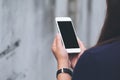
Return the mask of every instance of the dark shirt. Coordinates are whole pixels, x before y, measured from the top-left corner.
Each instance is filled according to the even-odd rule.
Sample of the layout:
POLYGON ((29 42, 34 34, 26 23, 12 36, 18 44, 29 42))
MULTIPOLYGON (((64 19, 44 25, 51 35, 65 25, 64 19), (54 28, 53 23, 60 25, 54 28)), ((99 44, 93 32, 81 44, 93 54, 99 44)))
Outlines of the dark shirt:
POLYGON ((101 46, 95 47, 85 51, 78 61, 74 70, 72 80, 120 80, 120 43, 118 40, 117 42, 109 43, 110 44, 105 44, 101 46))

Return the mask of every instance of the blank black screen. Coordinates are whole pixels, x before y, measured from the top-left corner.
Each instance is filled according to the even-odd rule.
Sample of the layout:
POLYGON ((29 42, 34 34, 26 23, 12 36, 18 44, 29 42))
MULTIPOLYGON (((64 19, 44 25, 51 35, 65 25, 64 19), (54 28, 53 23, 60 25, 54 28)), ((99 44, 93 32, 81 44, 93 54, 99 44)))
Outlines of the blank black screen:
POLYGON ((64 45, 65 43, 65 48, 79 48, 79 46, 75 35, 73 27, 71 21, 60 21, 58 22, 59 28, 63 39, 64 45))

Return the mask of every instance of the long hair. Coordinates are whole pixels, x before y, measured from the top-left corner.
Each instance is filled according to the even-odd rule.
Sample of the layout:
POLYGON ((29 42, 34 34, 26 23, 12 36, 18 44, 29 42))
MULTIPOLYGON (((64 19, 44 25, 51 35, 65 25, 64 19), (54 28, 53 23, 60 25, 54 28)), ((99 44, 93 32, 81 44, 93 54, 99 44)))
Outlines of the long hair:
POLYGON ((120 0, 106 0, 107 4, 107 8, 106 17, 102 30, 100 36, 96 45, 97 46, 107 43, 114 42, 112 41, 120 40, 120 0))

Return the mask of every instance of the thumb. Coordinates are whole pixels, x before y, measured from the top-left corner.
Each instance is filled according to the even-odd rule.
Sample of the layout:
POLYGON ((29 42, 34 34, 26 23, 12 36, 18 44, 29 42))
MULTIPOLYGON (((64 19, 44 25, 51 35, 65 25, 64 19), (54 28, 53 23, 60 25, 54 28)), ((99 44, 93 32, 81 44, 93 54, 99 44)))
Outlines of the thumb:
POLYGON ((82 50, 86 50, 86 49, 82 41, 77 37, 77 39, 79 46, 82 50))
POLYGON ((79 46, 81 50, 81 51, 78 57, 80 57, 86 49, 82 41, 77 37, 77 39, 79 46))
POLYGON ((61 48, 63 46, 61 41, 61 37, 59 33, 58 32, 56 39, 56 44, 58 48, 61 48))

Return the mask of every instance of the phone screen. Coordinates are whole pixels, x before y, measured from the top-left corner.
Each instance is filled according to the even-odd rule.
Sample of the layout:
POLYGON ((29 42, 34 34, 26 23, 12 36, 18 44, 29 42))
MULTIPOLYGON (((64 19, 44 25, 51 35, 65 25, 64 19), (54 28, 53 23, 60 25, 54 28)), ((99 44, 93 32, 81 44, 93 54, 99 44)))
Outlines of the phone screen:
POLYGON ((74 31, 73 26, 71 22, 72 21, 58 21, 58 25, 61 33, 61 37, 62 36, 65 47, 66 48, 79 48, 79 47, 76 36, 74 31))

